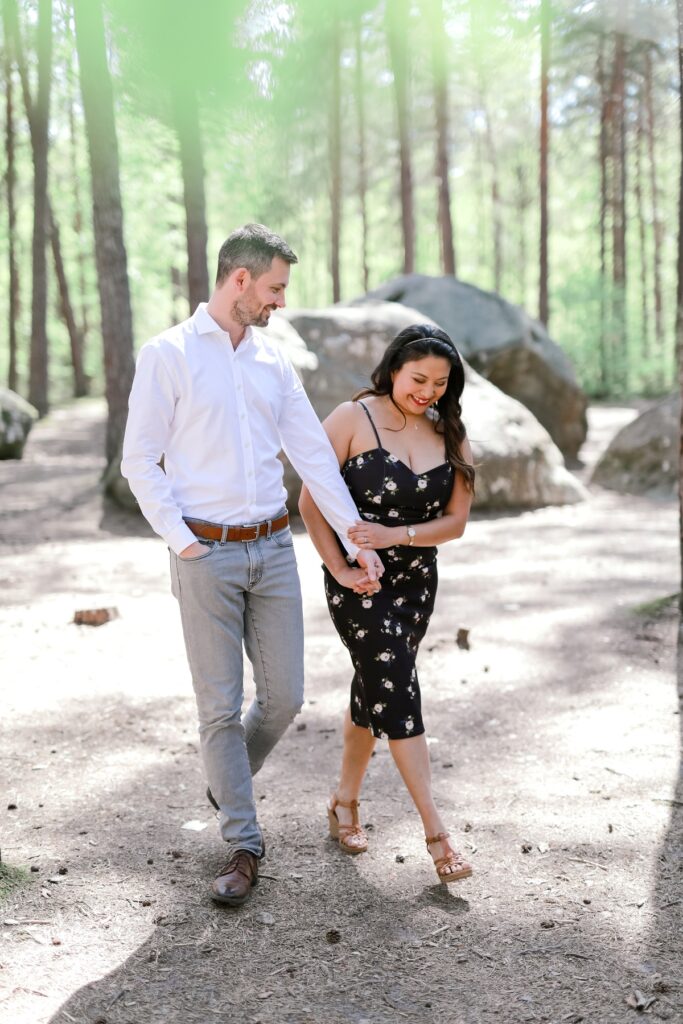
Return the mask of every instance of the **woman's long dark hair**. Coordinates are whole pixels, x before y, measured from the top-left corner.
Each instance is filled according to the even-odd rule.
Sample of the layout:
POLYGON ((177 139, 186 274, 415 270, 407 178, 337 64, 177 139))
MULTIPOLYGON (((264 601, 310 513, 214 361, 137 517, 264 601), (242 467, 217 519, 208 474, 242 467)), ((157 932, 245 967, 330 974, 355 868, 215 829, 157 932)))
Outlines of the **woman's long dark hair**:
POLYGON ((388 396, 394 404, 392 374, 399 370, 407 362, 420 360, 430 355, 445 358, 451 367, 445 392, 434 406, 437 416, 435 425, 437 432, 444 435, 446 457, 453 467, 463 474, 465 485, 470 492, 474 492, 475 469, 463 458, 462 447, 466 432, 461 416, 462 412, 460 400, 465 382, 463 363, 457 350, 448 335, 437 327, 426 324, 414 324, 402 330, 388 346, 381 361, 371 374, 372 387, 366 388, 353 397, 357 399, 370 395, 388 396))

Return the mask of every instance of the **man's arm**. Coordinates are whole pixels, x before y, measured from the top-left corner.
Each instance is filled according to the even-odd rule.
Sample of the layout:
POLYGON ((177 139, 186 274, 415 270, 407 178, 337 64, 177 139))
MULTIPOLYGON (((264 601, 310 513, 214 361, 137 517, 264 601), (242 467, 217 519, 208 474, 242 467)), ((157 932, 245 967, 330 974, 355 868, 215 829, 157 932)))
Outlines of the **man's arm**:
POLYGON ((311 494, 315 503, 338 536, 351 556, 359 560, 365 567, 370 579, 374 579, 384 571, 381 561, 373 552, 362 551, 348 539, 348 531, 360 517, 359 513, 339 472, 339 463, 328 438, 293 368, 289 364, 285 371, 286 391, 279 423, 280 434, 284 451, 311 494), (363 557, 369 554, 375 556, 368 561, 363 557))
POLYGON ((181 510, 174 501, 167 478, 158 463, 166 448, 175 411, 176 395, 171 377, 155 344, 146 344, 140 351, 129 402, 129 412, 123 444, 122 475, 127 479, 145 517, 153 528, 177 555, 197 541, 183 520, 181 510))

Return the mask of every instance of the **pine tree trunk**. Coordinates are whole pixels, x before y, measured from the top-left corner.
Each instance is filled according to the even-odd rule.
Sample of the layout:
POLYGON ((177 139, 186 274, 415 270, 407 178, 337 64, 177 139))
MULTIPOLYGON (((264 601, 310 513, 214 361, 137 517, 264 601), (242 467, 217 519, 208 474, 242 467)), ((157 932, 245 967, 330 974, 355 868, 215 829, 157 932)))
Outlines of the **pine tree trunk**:
POLYGON ((635 150, 635 172, 634 191, 638 226, 640 258, 641 306, 642 340, 642 353, 644 357, 649 357, 651 353, 649 334, 650 334, 648 301, 648 268, 646 226, 646 220, 644 206, 642 172, 643 124, 643 100, 642 89, 638 97, 637 108, 635 150))
POLYGON ((49 138, 48 134, 52 49, 52 0, 39 0, 37 35, 38 86, 33 119, 32 144, 34 175, 33 202, 32 285, 31 341, 29 375, 29 400, 42 416, 47 413, 49 406, 48 390, 49 386, 47 320, 47 258, 46 251, 48 224, 48 156, 49 138))
POLYGON ((367 163, 366 142, 364 78, 361 18, 359 13, 355 25, 355 40, 356 58, 355 81, 356 107, 358 122, 358 187, 362 234, 362 275, 364 292, 369 291, 369 261, 368 254, 369 240, 367 198, 367 163))
POLYGON ((600 100, 599 160, 600 180, 599 231, 600 257, 600 310, 599 333, 599 393, 603 395, 609 393, 610 381, 609 336, 607 322, 607 294, 608 286, 607 263, 607 225, 609 205, 608 154, 609 147, 608 140, 609 128, 608 124, 609 104, 606 83, 604 50, 605 46, 604 36, 600 37, 596 76, 599 88, 600 100))
POLYGON ((408 39, 409 5, 408 0, 387 0, 387 36, 394 81, 394 90, 396 106, 399 143, 400 177, 400 197, 404 256, 403 273, 413 273, 415 266, 415 233, 409 107, 409 58, 408 39))
POLYGON ((207 260, 208 230, 207 231, 203 156, 198 106, 195 91, 182 86, 180 75, 173 96, 174 123, 179 146, 186 219, 188 270, 188 289, 190 313, 194 312, 198 304, 208 300, 210 291, 207 260))
POLYGON ((331 82, 329 132, 330 188, 331 221, 330 226, 330 266, 332 281, 332 296, 334 304, 339 302, 341 297, 340 265, 342 188, 341 145, 341 28, 337 0, 334 0, 330 28, 330 48, 331 82))
MULTIPOLYGON (((675 332, 678 372, 679 393, 681 401, 680 407, 679 470, 679 539, 681 574, 681 588, 679 598, 681 613, 683 618, 683 0, 677 0, 678 42, 678 67, 679 147, 680 169, 678 214, 677 271, 677 282, 675 332)), ((679 623, 679 647, 683 638, 683 623, 679 623)))
POLYGON ((18 391, 17 345, 17 326, 20 300, 16 237, 16 203, 15 194, 16 180, 13 73, 9 39, 5 23, 4 73, 6 92, 6 122, 5 129, 6 178, 8 247, 8 277, 9 289, 8 332, 9 359, 7 383, 10 390, 18 391))
POLYGON ((518 233, 518 265, 516 275, 519 285, 518 299, 521 306, 526 306, 527 298, 527 266, 528 262, 527 247, 527 212, 530 202, 524 165, 520 163, 515 167, 515 174, 517 181, 517 194, 516 198, 518 233))
MULTIPOLYGON (((654 335, 660 361, 664 361, 664 323, 662 273, 662 254, 664 237, 664 226, 661 219, 659 207, 659 192, 655 143, 656 128, 652 84, 653 72, 651 51, 647 50, 645 58, 645 101, 647 113, 647 137, 650 178, 650 184, 654 247, 653 275, 654 297, 654 335)), ((665 370, 662 364, 661 372, 663 380, 665 370)))
POLYGON ((446 49, 446 35, 442 0, 429 0, 428 8, 432 42, 432 58, 436 137, 435 171, 438 193, 438 220, 443 274, 452 276, 456 276, 456 263, 450 195, 448 144, 449 134, 448 103, 448 63, 446 49))
POLYGON ((548 92, 550 53, 550 23, 551 19, 550 0, 541 0, 541 75, 539 172, 540 212, 539 277, 539 320, 547 326, 549 316, 548 293, 548 92))
POLYGON ((108 414, 106 441, 106 456, 109 463, 117 456, 125 427, 128 398, 134 373, 132 320, 119 179, 119 161, 112 88, 107 61, 101 0, 73 0, 81 86, 91 167, 95 252, 101 309, 106 391, 108 414))
MULTIPOLYGON (((68 74, 68 90, 69 156, 73 190, 73 204, 72 229, 78 241, 77 263, 78 273, 79 330, 84 351, 89 327, 86 276, 86 263, 88 256, 83 235, 83 226, 84 222, 82 194, 78 161, 78 139, 77 126, 74 109, 74 97, 78 87, 76 72, 70 68, 68 74)), ((73 36, 72 11, 67 11, 65 18, 69 47, 75 50, 75 40, 73 36)))
POLYGON ((67 279, 62 255, 59 229, 50 206, 48 206, 48 223, 54 263, 60 298, 60 311, 69 335, 72 364, 74 376, 74 386, 73 393, 76 398, 83 397, 88 394, 88 379, 84 371, 83 358, 83 339, 75 318, 71 303, 67 279))
POLYGON ((612 263, 612 308, 611 313, 613 337, 613 357, 615 372, 615 382, 621 392, 627 387, 628 367, 628 343, 626 323, 626 159, 625 146, 626 128, 625 105, 625 36, 618 31, 615 35, 615 41, 609 100, 611 110, 609 139, 612 176, 611 202, 613 258, 612 263))
POLYGON ((481 99, 481 104, 485 117, 485 138, 491 177, 491 198, 493 237, 493 289, 498 293, 502 291, 503 260, 503 233, 501 199, 499 183, 498 157, 489 113, 485 98, 482 92, 481 99))

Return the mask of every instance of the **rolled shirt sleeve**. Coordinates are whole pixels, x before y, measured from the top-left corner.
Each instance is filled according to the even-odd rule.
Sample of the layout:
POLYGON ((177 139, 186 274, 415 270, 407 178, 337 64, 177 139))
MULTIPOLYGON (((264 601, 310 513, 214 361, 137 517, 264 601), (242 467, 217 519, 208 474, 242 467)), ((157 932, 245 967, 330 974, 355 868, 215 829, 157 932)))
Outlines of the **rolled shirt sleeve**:
POLYGON ((337 534, 349 554, 355 558, 360 549, 347 538, 347 530, 361 517, 341 476, 335 452, 317 416, 293 367, 287 362, 284 371, 284 399, 278 424, 284 452, 307 487, 320 511, 337 534))
POLYGON ((169 482, 159 463, 166 448, 172 427, 176 402, 176 393, 171 374, 165 365, 158 343, 150 342, 142 347, 138 356, 134 380, 129 400, 129 413, 124 437, 121 470, 141 508, 143 514, 157 533, 177 555, 195 541, 195 537, 183 520, 181 509, 173 498, 169 482))

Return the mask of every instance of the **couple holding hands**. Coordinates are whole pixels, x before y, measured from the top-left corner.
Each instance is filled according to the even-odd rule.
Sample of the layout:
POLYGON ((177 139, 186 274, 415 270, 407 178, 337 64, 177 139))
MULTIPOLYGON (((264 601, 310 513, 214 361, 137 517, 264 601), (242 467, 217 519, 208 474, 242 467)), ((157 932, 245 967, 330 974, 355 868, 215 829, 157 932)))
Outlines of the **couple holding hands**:
POLYGON ((305 483, 298 508, 323 563, 325 591, 331 617, 354 665, 350 704, 345 716, 340 777, 327 806, 330 833, 345 853, 362 854, 369 846, 357 812, 362 782, 377 739, 386 737, 397 768, 419 812, 439 880, 447 884, 470 876, 473 870, 452 847, 433 798, 415 660, 433 609, 437 585, 436 546, 463 535, 473 495, 474 469, 459 405, 465 379, 462 361, 447 334, 430 325, 410 325, 390 343, 364 392, 336 408, 321 425, 287 356, 261 329, 275 309, 283 307, 291 267, 298 259, 284 240, 260 224, 248 224, 232 233, 220 248, 215 290, 189 319, 151 339, 139 352, 123 449, 122 470, 148 521, 169 546, 172 590, 179 603, 184 638, 197 704, 202 758, 229 857, 210 886, 213 900, 234 906, 244 903, 256 882, 266 843, 257 822, 252 779, 301 707, 303 699, 303 625, 301 595, 278 454, 282 448, 305 483), (252 663, 256 694, 243 715, 243 650, 252 663))

